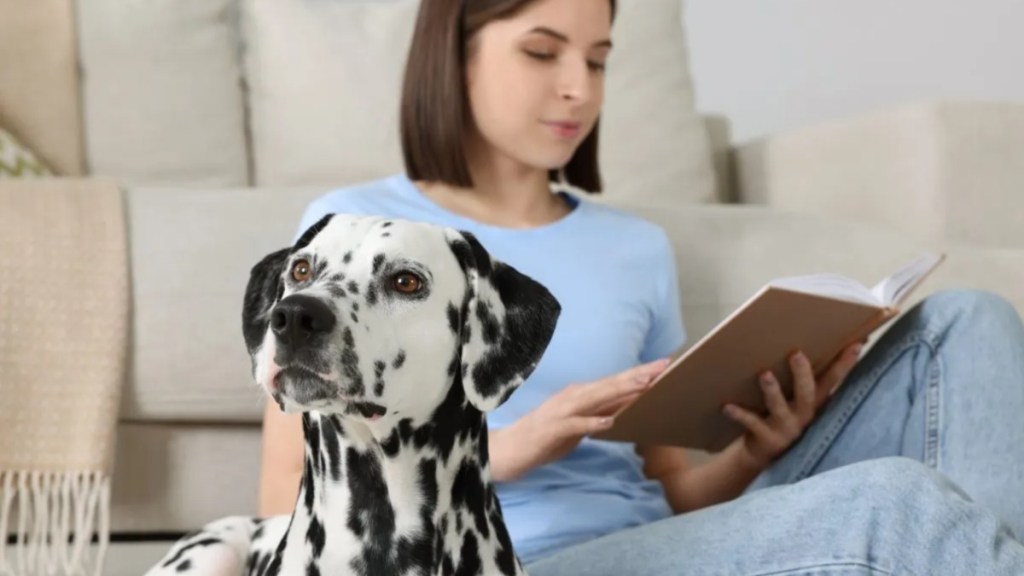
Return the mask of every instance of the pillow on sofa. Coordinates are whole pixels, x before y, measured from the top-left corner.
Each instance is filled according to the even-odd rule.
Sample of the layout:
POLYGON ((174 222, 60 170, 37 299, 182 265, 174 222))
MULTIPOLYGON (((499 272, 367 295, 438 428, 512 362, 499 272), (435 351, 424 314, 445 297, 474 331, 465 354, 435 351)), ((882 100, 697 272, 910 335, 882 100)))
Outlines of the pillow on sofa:
MULTIPOLYGON (((398 109, 402 72, 418 6, 418 0, 324 2, 313 0, 245 0, 243 4, 243 34, 246 38, 245 70, 249 86, 255 180, 258 185, 343 185, 403 170, 398 133, 398 109)), ((679 0, 621 0, 612 36, 616 46, 609 60, 601 138, 602 168, 608 197, 679 202, 715 202, 716 196, 709 147, 703 124, 695 109, 679 0)))
POLYGON ((54 170, 64 176, 80 176, 84 170, 81 117, 79 101, 79 79, 75 41, 75 3, 67 0, 0 0, 0 125, 14 133, 54 170))
POLYGON ((237 186, 248 184, 248 168, 243 90, 238 55, 238 42, 235 0, 204 0, 200 1, 154 0, 127 2, 121 0, 90 0, 76 2, 82 71, 83 108, 88 161, 91 172, 113 176, 129 184, 208 187, 237 186))
POLYGON ((52 171, 36 157, 34 153, 23 145, 9 132, 0 127, 0 179, 38 177, 53 176, 52 171))

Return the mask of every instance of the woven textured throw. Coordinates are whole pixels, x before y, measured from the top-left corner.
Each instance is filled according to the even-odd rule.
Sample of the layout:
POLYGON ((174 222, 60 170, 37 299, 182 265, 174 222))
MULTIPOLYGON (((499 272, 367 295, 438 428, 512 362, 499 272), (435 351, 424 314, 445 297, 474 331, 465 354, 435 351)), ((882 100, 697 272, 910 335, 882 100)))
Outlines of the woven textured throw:
POLYGON ((114 460, 115 434, 125 368, 129 312, 129 282, 125 224, 121 194, 115 183, 103 180, 54 178, 0 182, 0 537, 0 575, 101 574, 109 539, 110 479, 114 460), (94 536, 99 545, 89 545, 94 536))

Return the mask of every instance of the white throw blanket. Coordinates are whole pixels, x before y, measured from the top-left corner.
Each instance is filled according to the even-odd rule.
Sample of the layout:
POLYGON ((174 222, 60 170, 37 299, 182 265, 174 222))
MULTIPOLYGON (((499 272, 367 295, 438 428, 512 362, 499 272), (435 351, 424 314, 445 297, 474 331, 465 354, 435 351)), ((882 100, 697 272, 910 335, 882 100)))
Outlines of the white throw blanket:
POLYGON ((101 574, 109 536, 110 479, 114 460, 115 434, 125 369, 129 311, 129 281, 124 208, 117 184, 103 179, 49 179, 0 182, 0 538, 0 575, 101 574), (9 534, 17 538, 12 545, 7 542, 9 534), (95 536, 99 545, 88 545, 95 536))

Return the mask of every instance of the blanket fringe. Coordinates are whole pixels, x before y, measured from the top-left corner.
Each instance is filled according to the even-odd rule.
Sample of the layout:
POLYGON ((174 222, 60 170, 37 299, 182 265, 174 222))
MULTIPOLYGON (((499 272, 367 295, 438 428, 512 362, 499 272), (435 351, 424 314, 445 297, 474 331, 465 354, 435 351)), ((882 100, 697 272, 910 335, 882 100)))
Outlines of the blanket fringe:
POLYGON ((0 576, 101 576, 109 543, 110 505, 110 479, 108 475, 95 472, 76 472, 0 471, 0 576), (94 535, 98 541, 96 546, 90 545, 94 535), (13 547, 7 540, 14 535, 13 547))

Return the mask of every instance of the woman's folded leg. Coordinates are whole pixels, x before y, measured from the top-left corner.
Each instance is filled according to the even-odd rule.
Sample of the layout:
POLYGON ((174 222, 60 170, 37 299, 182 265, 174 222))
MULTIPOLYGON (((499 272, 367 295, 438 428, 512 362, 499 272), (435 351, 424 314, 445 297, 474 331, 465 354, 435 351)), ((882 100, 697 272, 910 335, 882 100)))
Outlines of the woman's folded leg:
POLYGON ((971 502, 955 485, 917 461, 904 458, 884 458, 841 467, 793 484, 757 490, 730 502, 616 533, 556 553, 526 567, 532 576, 605 575, 752 575, 781 574, 789 575, 900 574, 918 575, 959 574, 1024 575, 1024 546, 1014 538, 1007 526, 990 509, 971 502))

